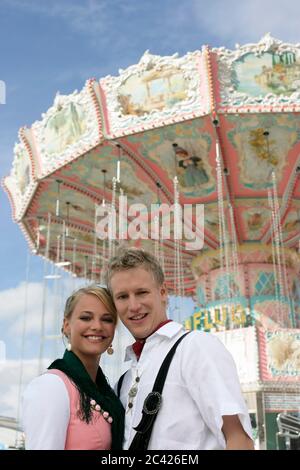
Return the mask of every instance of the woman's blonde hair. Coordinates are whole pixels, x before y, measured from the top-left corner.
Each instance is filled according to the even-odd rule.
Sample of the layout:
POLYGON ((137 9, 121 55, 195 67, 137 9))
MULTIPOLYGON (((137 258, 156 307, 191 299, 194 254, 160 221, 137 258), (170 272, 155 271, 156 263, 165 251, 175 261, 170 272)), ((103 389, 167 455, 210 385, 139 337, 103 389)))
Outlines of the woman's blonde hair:
POLYGON ((117 322, 117 312, 111 295, 106 287, 101 287, 95 284, 89 286, 81 288, 73 292, 66 302, 64 312, 64 318, 69 319, 73 312, 79 299, 84 295, 95 295, 103 304, 107 308, 108 312, 112 315, 114 323, 115 325, 117 322))

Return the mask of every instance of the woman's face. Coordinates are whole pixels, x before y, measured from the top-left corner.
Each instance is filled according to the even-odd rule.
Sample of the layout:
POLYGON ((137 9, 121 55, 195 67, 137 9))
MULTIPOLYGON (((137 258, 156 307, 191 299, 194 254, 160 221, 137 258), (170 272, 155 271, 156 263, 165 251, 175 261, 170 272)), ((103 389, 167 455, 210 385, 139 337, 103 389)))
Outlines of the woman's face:
POLYGON ((99 357, 111 344, 113 340, 115 329, 114 317, 96 295, 90 294, 83 294, 78 300, 70 317, 64 319, 64 332, 68 337, 71 344, 72 350, 83 362, 87 358, 91 358, 91 356, 99 357))

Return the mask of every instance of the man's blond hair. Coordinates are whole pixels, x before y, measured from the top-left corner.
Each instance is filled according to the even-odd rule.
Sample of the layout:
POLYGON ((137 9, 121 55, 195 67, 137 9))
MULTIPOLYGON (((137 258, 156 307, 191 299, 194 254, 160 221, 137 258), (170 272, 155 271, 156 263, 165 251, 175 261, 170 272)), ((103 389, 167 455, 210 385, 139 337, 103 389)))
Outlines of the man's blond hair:
POLYGON ((131 248, 125 249, 123 248, 118 251, 117 255, 112 258, 109 262, 106 274, 106 285, 111 293, 111 279, 115 273, 120 271, 127 270, 140 267, 153 274, 154 279, 159 287, 165 282, 164 274, 160 265, 157 259, 150 253, 140 249, 131 248))

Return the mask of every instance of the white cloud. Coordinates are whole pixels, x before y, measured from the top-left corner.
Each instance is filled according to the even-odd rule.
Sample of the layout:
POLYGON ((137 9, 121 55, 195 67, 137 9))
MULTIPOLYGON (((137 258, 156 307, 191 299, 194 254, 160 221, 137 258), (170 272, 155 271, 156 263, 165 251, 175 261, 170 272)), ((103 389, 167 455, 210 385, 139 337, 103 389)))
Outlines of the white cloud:
POLYGON ((118 54, 122 51, 122 58, 128 57, 132 60, 133 51, 138 50, 141 44, 145 44, 145 49, 154 50, 158 43, 163 48, 182 51, 199 49, 202 45, 207 43, 213 46, 225 46, 231 48, 237 43, 258 42, 266 32, 270 32, 272 36, 287 42, 298 42, 299 38, 298 15, 299 9, 298 0, 243 0, 212 0, 208 2, 201 0, 166 0, 162 2, 151 2, 147 0, 143 2, 116 0, 84 0, 77 2, 70 0, 54 0, 46 3, 33 0, 1 0, 10 8, 22 10, 26 13, 47 17, 52 21, 63 22, 63 26, 72 31, 90 37, 92 44, 102 51, 106 46, 118 64, 121 58, 118 54), (190 46, 197 43, 196 47, 190 46))
POLYGON ((27 283, 23 282, 16 287, 8 289, 0 292, 0 321, 4 321, 8 324, 7 333, 14 337, 18 336, 22 334, 25 314, 25 323, 27 334, 40 333, 42 312, 45 308, 45 323, 48 331, 57 327, 62 318, 61 298, 58 293, 54 293, 52 289, 45 288, 42 283, 27 283))
POLYGON ((285 42, 299 42, 299 4, 298 0, 255 0, 246 1, 234 0, 213 0, 206 3, 204 8, 203 3, 198 0, 193 0, 193 9, 200 28, 204 27, 208 35, 220 40, 219 46, 223 46, 222 42, 232 41, 231 47, 237 42, 247 42, 251 41, 258 42, 265 33, 270 32, 272 36, 284 41, 285 42))
POLYGON ((53 0, 50 2, 38 2, 35 0, 4 0, 9 7, 21 9, 31 13, 46 16, 60 20, 64 20, 74 31, 82 32, 93 36, 105 33, 108 29, 109 25, 109 9, 110 3, 106 0, 83 0, 80 2, 74 2, 70 0, 53 0))
MULTIPOLYGON (((20 391, 19 383, 20 379, 21 365, 20 361, 12 360, 7 360, 5 364, 0 365, 0 416, 17 417, 19 400, 19 395, 22 395, 22 390, 20 391)), ((38 359, 23 361, 23 373, 22 388, 31 380, 38 375, 38 359)), ((43 363, 45 368, 50 364, 50 360, 45 358, 43 363)))
POLYGON ((63 342, 61 332, 64 306, 66 299, 74 289, 82 285, 83 280, 79 280, 68 277, 62 277, 57 285, 52 281, 46 286, 41 283, 28 283, 22 282, 16 287, 0 291, 0 340, 5 346, 7 359, 17 358, 21 356, 24 358, 29 358, 48 355, 53 358, 60 354, 63 347, 63 342), (42 333, 42 316, 43 308, 45 313, 44 329, 44 340, 42 333))

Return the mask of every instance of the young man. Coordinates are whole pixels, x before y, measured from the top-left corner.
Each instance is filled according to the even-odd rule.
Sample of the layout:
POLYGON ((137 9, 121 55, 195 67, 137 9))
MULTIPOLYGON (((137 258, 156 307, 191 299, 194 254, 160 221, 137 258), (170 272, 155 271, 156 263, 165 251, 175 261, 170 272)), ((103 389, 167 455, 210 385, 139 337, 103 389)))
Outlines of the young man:
MULTIPOLYGON (((148 449, 179 450, 187 449, 192 450, 236 449, 253 450, 253 442, 251 438, 251 425, 247 409, 241 393, 238 377, 232 357, 219 340, 211 334, 193 330, 180 342, 171 363, 162 392, 162 404, 153 427, 148 449)), ((131 366, 124 378, 121 389, 120 398, 126 410, 126 416, 124 448, 128 449, 136 432, 133 428, 137 426, 141 419, 144 400, 151 391, 162 362, 170 349, 185 332, 181 324, 168 320, 166 312, 167 302, 167 292, 161 267, 154 256, 141 250, 130 249, 124 250, 110 261, 107 273, 107 284, 112 294, 120 318, 137 342, 127 348, 125 360, 131 360, 131 366)))

